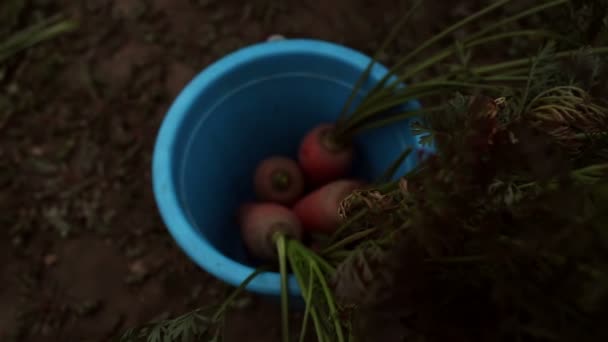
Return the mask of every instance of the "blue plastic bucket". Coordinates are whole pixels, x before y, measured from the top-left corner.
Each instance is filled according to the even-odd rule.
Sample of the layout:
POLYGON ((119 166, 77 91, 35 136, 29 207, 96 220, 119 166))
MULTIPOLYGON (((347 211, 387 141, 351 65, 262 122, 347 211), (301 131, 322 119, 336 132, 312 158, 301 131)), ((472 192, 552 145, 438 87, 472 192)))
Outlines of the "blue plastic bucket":
MULTIPOLYGON (((167 113, 158 134, 153 157, 153 186, 156 201, 165 224, 177 243, 193 261, 209 273, 230 284, 237 286, 254 271, 256 265, 249 259, 241 240, 234 213, 242 202, 254 199, 252 177, 256 165, 260 160, 273 154, 281 154, 295 157, 300 140, 309 129, 321 122, 330 122, 335 120, 358 78, 370 61, 369 57, 346 47, 318 40, 290 39, 263 43, 246 47, 224 57, 201 72, 180 93, 167 113)), ((416 139, 411 135, 407 121, 367 133, 357 138, 356 145, 358 153, 354 168, 356 176, 372 179, 379 176, 407 146, 416 147, 416 139)), ((279 273, 267 272, 255 278, 246 289, 259 294, 276 296, 280 294, 279 273)), ((388 70, 377 64, 360 94, 370 89, 388 70)), ((413 153, 397 174, 404 173, 416 164, 416 157, 413 153)), ((289 279, 290 295, 300 296, 300 291, 294 276, 289 279)), ((413 109, 419 106, 417 102, 405 104, 413 109)))

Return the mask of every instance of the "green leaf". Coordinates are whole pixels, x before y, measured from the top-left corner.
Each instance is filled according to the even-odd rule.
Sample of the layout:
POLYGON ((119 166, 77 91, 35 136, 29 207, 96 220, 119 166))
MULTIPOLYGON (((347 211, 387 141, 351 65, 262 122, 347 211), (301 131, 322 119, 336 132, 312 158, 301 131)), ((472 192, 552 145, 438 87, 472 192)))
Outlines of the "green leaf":
POLYGON ((379 179, 378 182, 381 183, 385 183, 391 180, 392 179, 399 168, 411 153, 413 148, 409 147, 408 147, 400 154, 379 179))
POLYGON ((189 328, 184 330, 182 336, 182 342, 192 342, 192 337, 193 335, 191 329, 195 331, 196 327, 189 327, 189 328))
POLYGON ((0 23, 3 23, 0 27, 0 39, 4 39, 9 34, 10 30, 14 28, 26 7, 28 1, 22 0, 4 0, 0 6, 0 23))
POLYGON ((147 342, 164 342, 167 341, 163 339, 164 331, 164 327, 161 325, 155 325, 157 326, 153 326, 147 339, 147 342))
POLYGON ((0 63, 2 63, 17 53, 40 43, 47 41, 65 33, 70 32, 76 29, 78 25, 75 21, 67 20, 60 21, 58 16, 53 18, 46 19, 41 23, 32 25, 26 29, 13 35, 3 42, 0 42, 0 63))
POLYGON ((133 342, 137 341, 138 335, 139 335, 137 330, 134 328, 130 328, 123 333, 120 338, 120 342, 133 342))

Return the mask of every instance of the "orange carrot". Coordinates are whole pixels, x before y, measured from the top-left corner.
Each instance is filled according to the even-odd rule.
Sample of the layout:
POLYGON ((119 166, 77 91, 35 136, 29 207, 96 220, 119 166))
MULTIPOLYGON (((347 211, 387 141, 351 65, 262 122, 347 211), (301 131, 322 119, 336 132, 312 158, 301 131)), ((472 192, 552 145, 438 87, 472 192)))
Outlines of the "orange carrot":
POLYGON ((284 204, 291 204, 297 200, 302 194, 304 190, 304 176, 297 163, 293 160, 285 157, 277 156, 273 156, 262 161, 257 167, 254 178, 254 185, 256 193, 260 200, 265 201, 269 201, 284 204))
POLYGON ((358 180, 350 180, 344 179, 332 182, 312 192, 297 202, 293 209, 294 212, 302 224, 303 228, 309 232, 330 234, 337 229, 341 221, 338 211, 340 204, 344 198, 357 189, 362 187, 364 183, 358 180))
POLYGON ((350 170, 354 155, 354 149, 352 145, 346 145, 338 144, 333 137, 334 125, 325 123, 317 126, 308 133, 303 139, 299 147, 298 158, 299 164, 308 180, 314 185, 321 185, 347 175, 350 170))
POLYGON ((263 202, 265 203, 247 203, 241 206, 238 213, 241 230, 241 234, 246 247, 252 255, 258 258, 266 260, 276 260, 277 256, 276 245, 274 239, 275 233, 282 233, 287 237, 298 240, 302 238, 302 232, 301 225, 298 219, 290 209, 278 204, 263 202))

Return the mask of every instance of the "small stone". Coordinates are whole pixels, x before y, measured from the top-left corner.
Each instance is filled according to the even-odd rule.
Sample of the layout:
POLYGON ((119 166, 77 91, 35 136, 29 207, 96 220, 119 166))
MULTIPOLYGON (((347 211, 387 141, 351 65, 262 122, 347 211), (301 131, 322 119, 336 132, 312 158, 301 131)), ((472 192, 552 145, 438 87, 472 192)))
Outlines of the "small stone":
POLYGON ((85 9, 88 11, 95 13, 100 12, 112 6, 112 0, 86 0, 85 5, 85 9))
POLYGON ((252 306, 253 305, 253 301, 252 297, 248 296, 244 296, 244 297, 234 300, 234 301, 231 305, 232 308, 239 310, 243 310, 248 308, 252 306))
POLYGON ((30 154, 32 154, 34 156, 38 156, 38 157, 43 155, 44 153, 44 149, 38 146, 35 146, 30 149, 30 154))
POLYGON ((114 2, 113 12, 113 16, 117 18, 123 18, 128 20, 132 20, 137 19, 143 16, 148 9, 145 2, 140 0, 123 0, 114 2))
POLYGON ((273 34, 267 38, 267 41, 269 42, 283 40, 287 39, 282 35, 278 34, 273 34))
POLYGON ((176 62, 169 65, 168 69, 168 73, 165 86, 169 96, 174 97, 182 90, 185 85, 193 79, 196 74, 196 70, 187 65, 183 63, 176 62))
POLYGON ((12 238, 11 242, 14 247, 19 247, 23 245, 24 241, 23 237, 20 235, 18 235, 12 238))
POLYGON ((81 316, 89 316, 93 315, 99 311, 101 307, 101 302, 98 300, 86 300, 75 308, 76 312, 81 316))
POLYGON ((51 7, 54 1, 50 0, 35 0, 34 2, 34 6, 38 8, 46 8, 51 7))
POLYGON ((172 315, 173 314, 169 311, 165 311, 154 317, 150 320, 153 322, 157 322, 162 321, 169 319, 172 315))
POLYGON ((205 31, 199 39, 198 37, 198 45, 201 47, 205 48, 209 46, 216 41, 218 37, 218 33, 214 27, 211 27, 205 31))
POLYGON ((43 323, 41 328, 40 331, 41 335, 44 336, 49 336, 53 333, 54 329, 53 328, 50 324, 46 323, 43 323))
POLYGON ((198 284, 196 284, 192 289, 191 293, 191 297, 194 301, 195 300, 199 298, 201 293, 203 289, 202 285, 198 284))
POLYGON ((44 265, 48 267, 52 266, 56 264, 58 260, 58 256, 55 254, 46 254, 43 259, 44 265))
POLYGON ((126 257, 130 259, 140 257, 145 251, 145 246, 142 244, 134 246, 130 246, 127 248, 125 253, 126 257))
POLYGON ((148 272, 147 268, 142 260, 138 260, 129 265, 129 268, 130 272, 136 275, 144 275, 148 273, 148 272))
POLYGON ((209 7, 217 2, 215 1, 217 0, 198 0, 197 2, 198 6, 202 7, 203 8, 209 7))
POLYGON ((228 14, 225 10, 221 9, 218 10, 210 15, 209 20, 210 22, 214 23, 218 23, 223 21, 227 18, 228 14))
POLYGON ((135 285, 140 284, 144 282, 146 278, 146 276, 141 274, 129 274, 129 275, 125 277, 124 282, 128 285, 135 285))
POLYGON ((156 43, 159 41, 159 37, 155 33, 151 32, 144 34, 144 40, 149 43, 156 43))
POLYGON ((132 141, 132 137, 125 127, 124 123, 120 119, 116 118, 111 118, 110 123, 111 127, 109 136, 111 141, 119 145, 125 145, 132 141))
POLYGON ((250 19, 252 16, 253 11, 254 7, 253 4, 249 3, 243 7, 243 8, 241 16, 241 21, 245 21, 250 19))
POLYGON ((19 86, 15 83, 12 83, 7 86, 7 90, 8 94, 12 95, 16 95, 18 94, 20 90, 19 86))

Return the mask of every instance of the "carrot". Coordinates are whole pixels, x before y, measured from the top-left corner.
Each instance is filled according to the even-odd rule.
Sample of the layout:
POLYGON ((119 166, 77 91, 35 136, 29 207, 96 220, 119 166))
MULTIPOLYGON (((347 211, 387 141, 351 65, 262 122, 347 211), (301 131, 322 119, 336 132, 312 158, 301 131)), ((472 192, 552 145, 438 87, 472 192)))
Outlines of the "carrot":
POLYGON ((344 198, 357 189, 362 187, 364 183, 360 181, 343 179, 332 182, 310 193, 295 204, 293 211, 300 221, 304 229, 310 232, 319 233, 330 234, 337 229, 341 221, 338 211, 340 204, 344 198))
POLYGON ((260 203, 247 203, 241 206, 238 213, 240 227, 243 240, 249 252, 255 257, 266 260, 276 260, 277 256, 276 242, 274 241, 276 233, 281 233, 288 238, 301 240, 302 236, 302 232, 301 225, 298 219, 291 210, 281 205, 273 203, 264 202, 260 203))
POLYGON ((254 182, 255 191, 259 199, 263 201, 269 201, 284 204, 291 204, 297 200, 303 193, 305 183, 303 174, 298 165, 294 160, 284 157, 278 156, 274 156, 265 159, 259 164, 255 171, 254 182))
POLYGON ((308 180, 314 185, 321 185, 347 175, 350 170, 354 155, 354 147, 350 143, 345 145, 337 142, 332 134, 336 125, 325 123, 319 125, 314 128, 305 136, 301 142, 298 153, 298 159, 300 166, 308 180))

